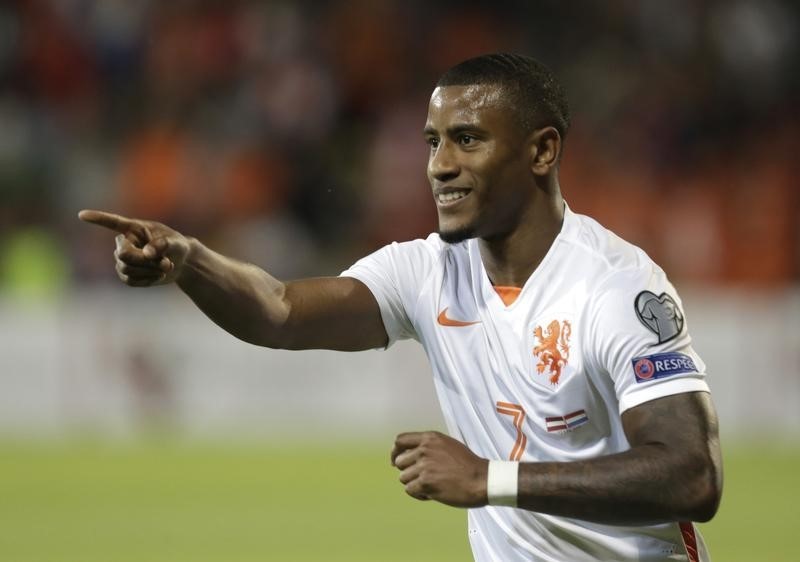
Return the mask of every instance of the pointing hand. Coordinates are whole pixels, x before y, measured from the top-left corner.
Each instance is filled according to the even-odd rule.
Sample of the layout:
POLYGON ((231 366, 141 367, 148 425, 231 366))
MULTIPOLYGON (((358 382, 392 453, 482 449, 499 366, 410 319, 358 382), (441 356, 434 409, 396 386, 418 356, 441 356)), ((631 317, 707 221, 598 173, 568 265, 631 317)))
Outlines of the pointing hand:
POLYGON ((117 232, 115 256, 117 273, 120 279, 129 286, 149 286, 169 283, 178 280, 191 247, 189 239, 171 228, 157 222, 127 218, 116 214, 93 210, 82 210, 78 215, 81 220, 104 227, 117 232))

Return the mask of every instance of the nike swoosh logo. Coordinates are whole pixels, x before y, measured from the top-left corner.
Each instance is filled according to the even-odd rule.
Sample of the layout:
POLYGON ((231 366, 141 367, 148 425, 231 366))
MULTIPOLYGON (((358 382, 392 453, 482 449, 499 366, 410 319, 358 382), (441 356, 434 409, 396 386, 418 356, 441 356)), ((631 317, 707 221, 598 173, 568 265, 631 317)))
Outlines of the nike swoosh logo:
POLYGON ((452 319, 446 316, 448 308, 444 308, 438 316, 437 321, 440 325, 444 326, 453 327, 463 327, 481 323, 481 321, 464 321, 452 319))

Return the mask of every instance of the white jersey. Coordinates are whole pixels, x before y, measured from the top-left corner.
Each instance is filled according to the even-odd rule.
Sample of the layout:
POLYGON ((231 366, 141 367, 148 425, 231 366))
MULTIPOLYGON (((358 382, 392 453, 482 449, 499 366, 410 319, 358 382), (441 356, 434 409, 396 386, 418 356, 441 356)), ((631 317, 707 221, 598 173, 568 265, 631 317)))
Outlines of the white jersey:
MULTIPOLYGON (((526 461, 580 461, 629 450, 621 421, 622 412, 652 399, 691 391, 709 391, 704 378, 705 366, 692 348, 679 298, 663 272, 643 251, 624 241, 589 218, 566 210, 562 230, 513 303, 507 305, 492 285, 483 266, 476 240, 449 245, 434 234, 423 240, 391 244, 362 259, 342 274, 365 282, 377 300, 390 344, 397 339, 414 338, 421 342, 430 361, 440 405, 450 434, 483 458, 526 461)), ((512 508, 492 506, 469 510, 469 538, 476 561, 679 561, 704 562, 709 559, 702 541, 691 523, 672 523, 648 526, 614 526, 512 508)))

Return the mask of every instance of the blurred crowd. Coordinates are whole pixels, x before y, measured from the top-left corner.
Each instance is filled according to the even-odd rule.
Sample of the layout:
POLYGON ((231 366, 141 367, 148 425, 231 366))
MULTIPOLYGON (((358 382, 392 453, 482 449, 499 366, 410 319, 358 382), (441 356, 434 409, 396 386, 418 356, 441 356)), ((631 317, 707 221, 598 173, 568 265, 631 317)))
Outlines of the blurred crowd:
POLYGON ((468 56, 499 50, 529 53, 552 67, 566 85, 573 115, 561 171, 561 188, 572 209, 592 216, 650 253, 678 283, 780 288, 800 281, 800 44, 800 8, 788 0, 686 0, 429 2, 418 0, 291 1, 201 0, 8 0, 0 4, 0 293, 39 297, 113 279, 112 242, 75 219, 80 208, 98 208, 163 221, 225 253, 260 264, 282 278, 337 273, 355 259, 390 241, 423 236, 435 228, 435 212, 425 176, 427 149, 421 134, 431 88, 442 71, 468 56))

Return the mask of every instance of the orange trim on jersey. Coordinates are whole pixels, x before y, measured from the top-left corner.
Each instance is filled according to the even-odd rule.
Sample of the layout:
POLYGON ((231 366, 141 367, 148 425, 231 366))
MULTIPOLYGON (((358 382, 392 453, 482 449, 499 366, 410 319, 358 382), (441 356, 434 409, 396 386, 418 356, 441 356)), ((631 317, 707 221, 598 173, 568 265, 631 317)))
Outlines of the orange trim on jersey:
POLYGON ((697 547, 697 540, 694 525, 690 522, 680 522, 679 526, 687 556, 689 562, 699 562, 699 555, 697 547))
POLYGON ((502 286, 494 286, 495 292, 499 295, 505 306, 509 306, 515 302, 519 295, 522 289, 520 287, 502 286))

